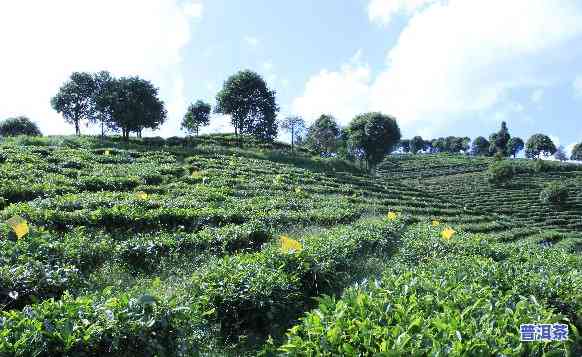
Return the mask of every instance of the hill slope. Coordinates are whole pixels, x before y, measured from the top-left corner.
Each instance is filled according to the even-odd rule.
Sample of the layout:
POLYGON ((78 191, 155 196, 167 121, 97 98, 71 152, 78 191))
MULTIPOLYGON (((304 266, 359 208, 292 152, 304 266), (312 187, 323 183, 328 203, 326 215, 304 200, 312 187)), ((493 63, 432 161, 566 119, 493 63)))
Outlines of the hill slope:
POLYGON ((248 141, 239 149, 222 136, 197 138, 200 144, 134 141, 130 144, 86 138, 21 139, 5 142, 0 149, 0 222, 15 216, 24 218, 31 231, 19 240, 10 225, 0 224, 0 351, 9 354, 132 355, 193 354, 211 351, 235 354, 265 352, 297 354, 346 354, 390 350, 451 353, 538 353, 545 351, 579 351, 580 340, 572 332, 580 323, 582 287, 580 255, 575 253, 577 198, 563 225, 556 220, 549 228, 575 242, 544 249, 534 239, 517 240, 527 223, 501 209, 482 208, 467 190, 454 196, 451 172, 462 172, 464 180, 485 167, 482 160, 422 157, 422 164, 408 159, 408 170, 386 170, 381 178, 370 178, 345 162, 312 159, 307 152, 291 156, 284 147, 263 147, 248 141), (533 322, 568 322, 570 320, 570 342, 519 344, 519 324, 533 322), (316 302, 324 293, 335 297, 316 302), (441 234, 450 226, 456 231, 448 235, 441 234), (448 180, 446 190, 437 180, 448 180), (483 311, 493 312, 483 319, 483 311), (487 324, 498 324, 492 331, 487 324))

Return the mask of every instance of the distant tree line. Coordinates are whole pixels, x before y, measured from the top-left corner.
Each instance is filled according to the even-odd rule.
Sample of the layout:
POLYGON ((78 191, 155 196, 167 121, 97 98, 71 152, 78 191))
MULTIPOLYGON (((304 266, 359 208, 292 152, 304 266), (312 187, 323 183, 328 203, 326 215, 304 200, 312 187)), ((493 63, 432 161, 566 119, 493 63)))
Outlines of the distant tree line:
MULTIPOLYGON (((212 112, 229 116, 236 135, 244 134, 251 135, 261 141, 272 142, 281 130, 290 134, 292 151, 297 146, 309 149, 324 157, 336 156, 344 159, 364 161, 371 169, 380 162, 385 155, 397 149, 404 153, 462 153, 480 156, 516 157, 523 149, 527 158, 553 155, 562 161, 567 159, 563 148, 555 146, 550 137, 544 134, 534 134, 525 142, 520 137, 511 137, 506 122, 502 122, 500 129, 487 137, 479 136, 472 141, 469 137, 446 136, 427 140, 419 136, 403 140, 395 118, 381 113, 364 113, 355 117, 346 127, 340 127, 335 117, 324 113, 308 127, 303 117, 290 116, 278 121, 277 116, 280 109, 276 101, 276 92, 270 88, 259 74, 249 70, 242 70, 227 78, 216 97, 216 104, 213 109, 209 103, 199 100, 187 106, 180 128, 189 134, 199 135, 201 129, 210 124, 212 112)), ((125 140, 132 133, 141 138, 143 129, 158 129, 166 120, 167 112, 159 96, 158 89, 150 82, 135 76, 116 78, 106 71, 96 73, 74 72, 51 100, 51 105, 69 123, 74 126, 76 134, 80 136, 82 123, 100 125, 102 137, 106 131, 119 132, 125 140)), ((40 135, 38 127, 26 117, 6 119, 0 126, 0 135, 6 136, 19 134, 40 135)), ((582 143, 575 146, 571 156, 572 160, 582 160, 582 143)))

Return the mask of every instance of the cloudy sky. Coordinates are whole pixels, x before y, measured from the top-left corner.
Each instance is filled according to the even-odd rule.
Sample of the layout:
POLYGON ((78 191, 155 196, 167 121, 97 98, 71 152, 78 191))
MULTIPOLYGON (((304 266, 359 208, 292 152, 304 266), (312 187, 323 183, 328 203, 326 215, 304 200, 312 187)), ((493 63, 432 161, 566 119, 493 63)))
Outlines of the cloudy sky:
MULTIPOLYGON (((179 135, 179 122, 188 103, 201 98, 213 103, 217 91, 228 76, 239 70, 248 68, 259 72, 277 92, 282 115, 301 114, 310 122, 322 113, 332 113, 344 125, 356 114, 367 111, 381 111, 396 117, 406 138, 416 135, 431 137, 450 135, 486 136, 497 129, 503 120, 507 121, 511 133, 525 138, 536 132, 546 133, 566 147, 582 140, 582 0, 317 0, 276 1, 265 0, 1 0, 0 8, 0 118, 17 115, 27 115, 37 122, 46 134, 74 133, 50 107, 50 98, 73 71, 107 70, 118 76, 137 75, 150 80, 158 87, 169 112, 169 120, 158 133, 164 136, 179 135)), ((230 131, 227 118, 215 116, 209 131, 230 131)))

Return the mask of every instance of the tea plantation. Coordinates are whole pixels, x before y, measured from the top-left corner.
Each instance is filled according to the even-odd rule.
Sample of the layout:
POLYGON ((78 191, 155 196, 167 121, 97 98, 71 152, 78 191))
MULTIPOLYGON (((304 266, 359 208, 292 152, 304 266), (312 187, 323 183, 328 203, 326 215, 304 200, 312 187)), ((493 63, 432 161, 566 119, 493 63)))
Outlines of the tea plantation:
POLYGON ((493 159, 448 155, 413 155, 389 158, 381 165, 377 177, 364 174, 350 163, 335 159, 313 159, 307 151, 291 154, 286 144, 262 144, 245 137, 240 148, 232 135, 211 135, 188 140, 152 138, 123 141, 85 137, 13 138, 0 144, 0 356, 110 356, 285 355, 296 356, 483 355, 582 356, 582 167, 555 164, 536 169, 526 161, 510 186, 497 187, 487 183, 485 171, 493 159), (520 324, 560 323, 568 326, 568 336, 561 341, 520 342, 520 324), (540 191, 549 181, 567 181, 569 193, 566 203, 556 207, 539 202, 540 191))

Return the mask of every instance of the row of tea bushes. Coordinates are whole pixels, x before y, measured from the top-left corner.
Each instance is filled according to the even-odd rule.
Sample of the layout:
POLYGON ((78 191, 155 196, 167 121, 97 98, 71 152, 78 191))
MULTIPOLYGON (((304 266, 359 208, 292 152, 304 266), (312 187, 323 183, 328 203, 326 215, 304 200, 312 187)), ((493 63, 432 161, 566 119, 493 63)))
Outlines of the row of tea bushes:
POLYGON ((277 347, 273 342, 265 347, 264 354, 347 356, 384 353, 467 355, 529 355, 540 356, 546 353, 561 355, 579 355, 582 351, 582 318, 582 260, 580 256, 569 254, 559 249, 542 250, 535 246, 521 246, 498 243, 491 237, 457 232, 449 240, 441 236, 442 224, 436 227, 420 224, 404 232, 399 252, 380 280, 354 286, 339 298, 327 297, 320 299, 318 308, 308 313, 299 324, 290 329, 284 342, 277 347), (560 323, 569 325, 569 340, 564 342, 536 343, 524 343, 520 341, 519 325, 528 323, 560 323))

